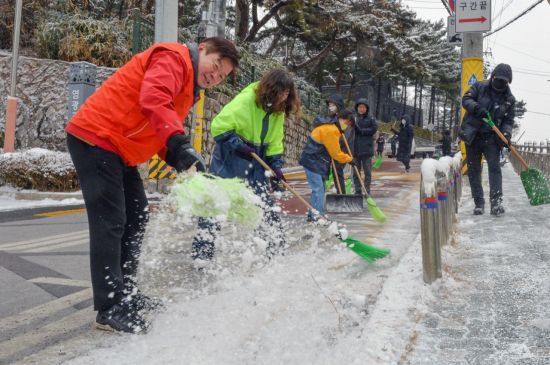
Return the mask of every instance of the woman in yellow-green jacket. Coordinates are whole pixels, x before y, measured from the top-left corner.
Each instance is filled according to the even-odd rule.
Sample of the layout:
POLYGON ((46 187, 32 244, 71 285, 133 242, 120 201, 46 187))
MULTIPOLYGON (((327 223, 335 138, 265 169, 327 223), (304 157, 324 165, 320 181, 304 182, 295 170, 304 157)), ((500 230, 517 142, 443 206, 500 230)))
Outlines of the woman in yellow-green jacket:
MULTIPOLYGON (((284 178, 282 171, 284 146, 284 127, 286 116, 295 113, 299 113, 300 103, 291 74, 285 70, 275 69, 266 73, 261 80, 251 84, 244 89, 229 103, 222 109, 212 122, 211 129, 215 144, 209 171, 215 175, 226 178, 242 177, 262 197, 267 207, 264 219, 262 232, 270 231, 264 237, 268 242, 268 256, 285 244, 279 214, 270 208, 274 205, 268 194, 269 181, 262 166, 252 158, 251 153, 257 153, 275 172, 275 179, 279 180, 284 178)), ((210 260, 214 253, 214 239, 219 226, 213 218, 199 220, 200 233, 193 239, 193 251, 192 255, 194 259, 210 260)))

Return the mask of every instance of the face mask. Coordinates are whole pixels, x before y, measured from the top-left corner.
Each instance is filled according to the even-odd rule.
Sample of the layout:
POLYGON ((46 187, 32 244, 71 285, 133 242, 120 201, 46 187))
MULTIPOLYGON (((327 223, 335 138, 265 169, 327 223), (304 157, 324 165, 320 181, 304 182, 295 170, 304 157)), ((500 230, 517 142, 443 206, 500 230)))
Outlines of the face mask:
POLYGON ((491 83, 494 90, 497 91, 501 92, 507 89, 508 83, 506 80, 499 78, 493 78, 491 83))
POLYGON ((346 129, 348 126, 346 122, 345 121, 339 120, 339 123, 342 130, 346 130, 346 129))
POLYGON ((333 113, 335 113, 337 111, 337 107, 334 105, 329 105, 328 108, 329 111, 333 113))
POLYGON ((403 118, 401 122, 403 126, 406 124, 406 120, 404 119, 403 118))

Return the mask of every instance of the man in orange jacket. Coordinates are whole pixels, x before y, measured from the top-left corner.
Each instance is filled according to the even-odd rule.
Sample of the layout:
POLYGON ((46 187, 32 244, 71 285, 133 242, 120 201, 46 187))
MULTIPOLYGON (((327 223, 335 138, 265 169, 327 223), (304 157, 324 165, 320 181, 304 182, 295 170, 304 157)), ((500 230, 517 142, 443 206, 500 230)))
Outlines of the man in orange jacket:
POLYGON ((202 157, 193 149, 189 136, 184 133, 183 122, 193 104, 198 100, 200 90, 218 85, 238 67, 239 55, 233 43, 222 38, 207 38, 198 45, 184 45, 176 43, 159 43, 136 55, 125 65, 118 70, 85 102, 66 127, 68 148, 77 172, 87 210, 90 235, 90 263, 96 321, 96 327, 100 329, 137 333, 146 329, 146 323, 139 312, 161 305, 160 301, 147 297, 137 289, 135 278, 140 248, 148 218, 147 198, 137 167, 157 153, 180 173, 194 165, 201 172, 206 168, 202 157))

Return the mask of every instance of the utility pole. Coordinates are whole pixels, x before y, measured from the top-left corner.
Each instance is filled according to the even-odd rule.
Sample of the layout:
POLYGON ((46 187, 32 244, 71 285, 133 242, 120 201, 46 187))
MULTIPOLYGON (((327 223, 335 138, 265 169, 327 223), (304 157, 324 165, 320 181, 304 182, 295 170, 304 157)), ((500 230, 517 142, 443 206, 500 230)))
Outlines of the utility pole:
MULTIPOLYGON (((204 3, 205 9, 202 13, 201 25, 199 25, 198 36, 199 40, 204 38, 215 37, 225 37, 226 11, 226 0, 211 0, 204 3)), ((204 121, 204 105, 205 95, 204 90, 201 90, 199 99, 193 108, 192 121, 191 138, 193 141, 193 146, 199 153, 202 152, 203 127, 204 121)))
MULTIPOLYGON (((479 32, 470 32, 468 33, 463 33, 462 56, 461 96, 463 96, 475 82, 483 80, 483 33, 479 32)), ((463 161, 464 162, 466 158, 466 148, 464 142, 461 140, 460 145, 463 161)), ((465 109, 461 107, 461 121, 463 118, 465 113, 465 109)), ((463 173, 467 173, 467 165, 463 162, 463 173)))
POLYGON ((12 58, 11 80, 10 87, 10 92, 7 98, 7 102, 4 137, 4 152, 13 152, 15 148, 15 134, 16 126, 17 106, 16 89, 17 77, 18 55, 21 22, 22 6, 22 0, 17 0, 16 2, 15 17, 13 31, 12 58))
POLYGON ((154 41, 155 43, 164 42, 178 42, 178 2, 174 0, 155 0, 155 32, 154 41))

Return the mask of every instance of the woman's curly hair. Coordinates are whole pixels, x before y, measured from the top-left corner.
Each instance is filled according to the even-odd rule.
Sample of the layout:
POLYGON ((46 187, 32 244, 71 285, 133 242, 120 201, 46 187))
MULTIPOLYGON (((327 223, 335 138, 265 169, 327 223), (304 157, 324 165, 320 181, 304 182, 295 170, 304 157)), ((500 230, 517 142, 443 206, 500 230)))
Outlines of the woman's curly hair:
POLYGON ((264 110, 268 110, 274 112, 283 112, 287 115, 294 114, 299 115, 301 106, 300 99, 296 90, 292 74, 286 70, 280 69, 274 69, 264 74, 256 90, 257 102, 264 110), (273 105, 277 100, 278 96, 288 90, 289 94, 285 102, 281 105, 273 105))

